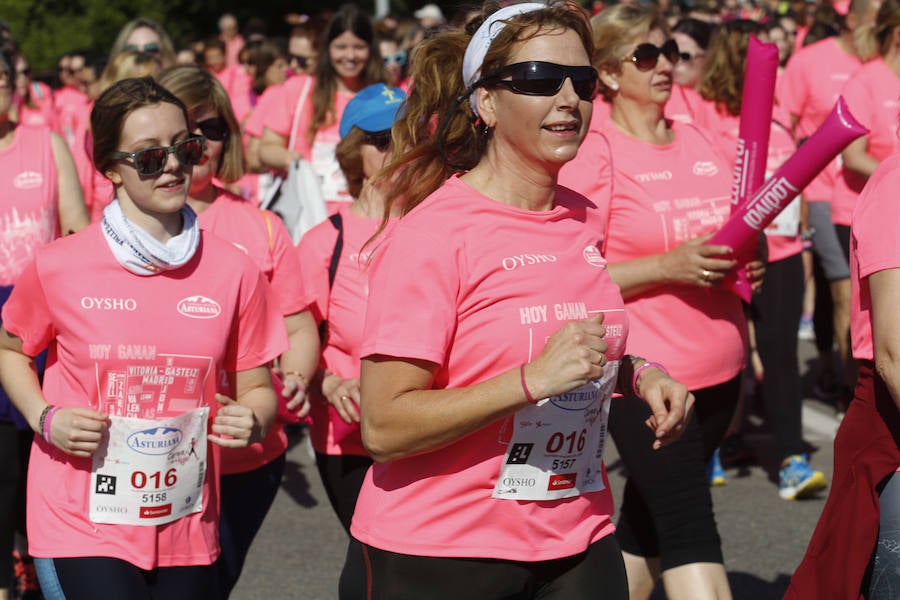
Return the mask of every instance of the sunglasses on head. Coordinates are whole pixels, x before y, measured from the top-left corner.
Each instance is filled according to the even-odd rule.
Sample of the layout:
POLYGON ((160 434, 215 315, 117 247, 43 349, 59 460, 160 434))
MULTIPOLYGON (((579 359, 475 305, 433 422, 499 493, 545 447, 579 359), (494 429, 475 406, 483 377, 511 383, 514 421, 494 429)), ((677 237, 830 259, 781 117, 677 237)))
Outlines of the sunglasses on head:
POLYGON ((568 66, 540 61, 529 61, 504 66, 481 80, 481 85, 495 85, 502 86, 518 94, 538 96, 554 96, 561 90, 566 80, 570 79, 575 92, 581 100, 590 101, 596 97, 598 90, 598 74, 593 66, 568 66), (502 79, 508 75, 512 79, 502 79))
POLYGON ((155 42, 147 43, 142 46, 142 47, 136 44, 126 44, 123 48, 124 51, 141 51, 149 53, 159 53, 161 49, 159 44, 155 42))
POLYGON ((198 164, 204 153, 204 136, 192 136, 167 147, 152 147, 129 153, 123 152, 114 152, 110 154, 110 158, 118 160, 127 158, 131 160, 136 171, 141 177, 153 177, 160 174, 164 169, 169 155, 174 153, 181 166, 188 167, 198 164))
POLYGON ((384 64, 387 65, 391 63, 395 63, 400 66, 405 65, 407 60, 407 53, 404 51, 400 51, 393 54, 387 55, 383 57, 384 64))
POLYGON ((638 45, 630 56, 626 56, 623 60, 632 62, 639 71, 647 71, 655 68, 658 63, 659 56, 662 55, 672 64, 676 64, 681 57, 677 43, 672 39, 668 39, 660 47, 650 43, 642 43, 638 45))
POLYGON ((204 138, 213 141, 221 141, 227 138, 230 133, 230 129, 225 119, 218 117, 213 117, 196 123, 196 128, 200 130, 204 138))
POLYGON ((365 132, 365 143, 373 146, 379 151, 384 152, 389 148, 391 141, 391 129, 372 132, 365 132))

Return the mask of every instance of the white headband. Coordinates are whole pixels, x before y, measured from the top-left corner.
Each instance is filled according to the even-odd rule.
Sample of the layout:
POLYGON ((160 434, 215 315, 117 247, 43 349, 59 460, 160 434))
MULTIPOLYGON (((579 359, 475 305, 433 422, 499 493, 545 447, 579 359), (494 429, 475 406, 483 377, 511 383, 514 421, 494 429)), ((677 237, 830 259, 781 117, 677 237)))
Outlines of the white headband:
MULTIPOLYGON (((502 8, 491 15, 484 21, 475 33, 469 43, 465 52, 462 70, 463 79, 467 88, 476 82, 481 76, 481 67, 487 52, 494 40, 506 25, 504 21, 516 16, 537 10, 547 8, 547 4, 531 2, 512 5, 502 8)), ((477 117, 476 99, 473 91, 469 99, 473 111, 477 117)))

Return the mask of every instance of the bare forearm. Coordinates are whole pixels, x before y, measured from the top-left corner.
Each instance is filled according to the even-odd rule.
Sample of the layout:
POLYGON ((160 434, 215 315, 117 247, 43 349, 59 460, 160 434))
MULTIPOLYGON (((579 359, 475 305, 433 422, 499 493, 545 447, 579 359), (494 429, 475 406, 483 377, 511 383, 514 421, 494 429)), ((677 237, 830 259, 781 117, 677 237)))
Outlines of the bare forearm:
POLYGON ((48 404, 43 396, 33 362, 28 356, 9 349, 0 349, 0 383, 11 400, 13 404, 25 418, 31 428, 37 432, 41 413, 48 404))
POLYGON ((285 321, 288 330, 289 342, 289 349, 280 357, 280 367, 284 373, 294 372, 300 374, 307 382, 312 380, 319 362, 319 336, 315 321, 310 311, 306 310, 300 313, 287 317, 285 321))
POLYGON ((522 388, 518 370, 511 370, 481 383, 464 388, 437 390, 409 390, 375 403, 368 400, 378 393, 378 376, 372 377, 373 370, 379 367, 364 360, 362 382, 362 430, 363 440, 374 459, 380 462, 435 450, 450 444, 526 406, 528 402, 522 388))
POLYGON ((626 300, 664 283, 665 279, 661 266, 660 255, 652 255, 633 260, 608 265, 609 275, 620 288, 622 296, 626 300))

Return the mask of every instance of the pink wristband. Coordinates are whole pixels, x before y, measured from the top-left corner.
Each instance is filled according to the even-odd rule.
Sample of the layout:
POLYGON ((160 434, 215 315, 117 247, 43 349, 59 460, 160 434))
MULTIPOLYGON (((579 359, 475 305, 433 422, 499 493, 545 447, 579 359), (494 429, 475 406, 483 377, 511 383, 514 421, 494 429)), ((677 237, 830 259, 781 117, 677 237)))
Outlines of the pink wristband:
POLYGON ((43 421, 43 425, 42 436, 46 442, 51 443, 51 424, 54 414, 58 411, 60 407, 54 406, 49 409, 43 421))
POLYGON ((534 399, 529 390, 526 384, 525 376, 524 371, 525 364, 523 363, 520 367, 520 380, 523 391, 526 398, 528 402, 535 405, 538 401, 534 399))
POLYGON ((648 361, 643 363, 634 370, 632 381, 632 389, 636 397, 643 399, 638 391, 637 382, 640 375, 644 370, 651 367, 655 367, 657 368, 667 375, 669 374, 666 368, 661 363, 648 361))

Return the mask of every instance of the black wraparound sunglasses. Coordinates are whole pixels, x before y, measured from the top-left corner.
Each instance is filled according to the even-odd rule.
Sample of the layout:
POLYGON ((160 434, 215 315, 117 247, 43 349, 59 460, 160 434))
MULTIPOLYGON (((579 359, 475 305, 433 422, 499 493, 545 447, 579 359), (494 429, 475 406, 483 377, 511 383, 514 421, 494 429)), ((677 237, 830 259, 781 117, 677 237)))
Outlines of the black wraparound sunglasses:
POLYGON ((598 93, 598 74, 593 66, 569 66, 540 61, 528 61, 505 66, 483 78, 472 87, 485 86, 502 86, 518 94, 538 96, 553 96, 559 93, 567 79, 571 80, 575 92, 581 100, 592 101, 598 93))
POLYGON ((164 170, 169 154, 174 153, 181 166, 193 166, 199 163, 203 155, 205 138, 201 136, 192 136, 167 147, 151 147, 129 153, 123 152, 112 152, 109 157, 115 160, 130 159, 138 174, 143 177, 153 177, 160 174, 164 170))

